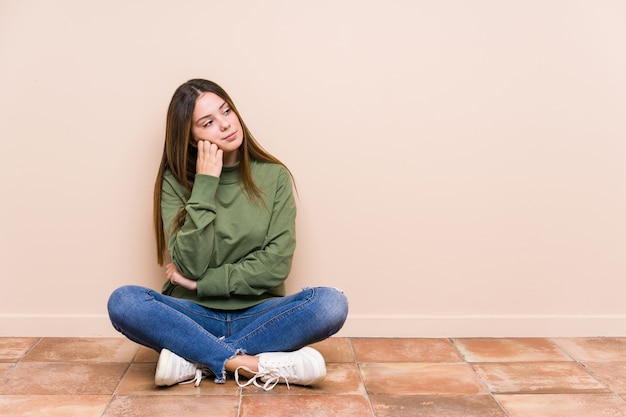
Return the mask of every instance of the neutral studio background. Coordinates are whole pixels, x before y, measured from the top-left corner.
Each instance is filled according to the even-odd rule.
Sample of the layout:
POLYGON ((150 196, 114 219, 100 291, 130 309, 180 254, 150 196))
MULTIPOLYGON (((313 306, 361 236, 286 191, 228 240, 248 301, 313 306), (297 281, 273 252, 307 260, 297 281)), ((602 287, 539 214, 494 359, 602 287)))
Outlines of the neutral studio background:
POLYGON ((0 336, 115 336, 106 315, 106 301, 112 289, 128 283, 160 288, 165 276, 156 263, 152 226, 152 188, 162 149, 165 113, 174 88, 190 78, 200 77, 215 80, 228 91, 257 139, 292 169, 299 191, 298 248, 288 289, 293 292, 306 285, 340 286, 350 298, 351 311, 343 336, 543 336, 626 335, 626 2, 619 0, 472 0, 165 1, 0 0, 0 277, 0 336))

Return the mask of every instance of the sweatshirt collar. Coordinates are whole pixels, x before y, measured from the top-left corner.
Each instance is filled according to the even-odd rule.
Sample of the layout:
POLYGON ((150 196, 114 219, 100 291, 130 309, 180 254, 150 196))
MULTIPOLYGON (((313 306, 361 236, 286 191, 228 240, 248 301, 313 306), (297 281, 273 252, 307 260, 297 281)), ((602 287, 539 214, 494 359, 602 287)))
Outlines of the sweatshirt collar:
POLYGON ((232 165, 222 167, 222 172, 220 176, 220 184, 230 184, 238 182, 238 174, 239 162, 232 165))

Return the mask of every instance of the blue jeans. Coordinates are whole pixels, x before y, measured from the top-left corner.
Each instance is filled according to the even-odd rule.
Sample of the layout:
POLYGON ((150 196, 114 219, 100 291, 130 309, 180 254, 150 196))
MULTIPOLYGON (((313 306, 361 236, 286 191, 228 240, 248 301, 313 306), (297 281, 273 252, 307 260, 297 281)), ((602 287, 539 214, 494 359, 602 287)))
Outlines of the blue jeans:
POLYGON ((306 288, 295 294, 268 300, 250 308, 232 311, 214 310, 199 305, 191 301, 168 296, 147 288, 136 286, 124 286, 114 291, 108 301, 109 316, 114 328, 133 341, 158 351, 166 348, 189 361, 205 366, 216 375, 215 382, 222 383, 226 379, 225 363, 236 355, 242 353, 253 355, 265 352, 282 351, 292 351, 327 338, 339 331, 344 324, 348 311, 348 302, 344 294, 337 289, 325 287, 306 288))

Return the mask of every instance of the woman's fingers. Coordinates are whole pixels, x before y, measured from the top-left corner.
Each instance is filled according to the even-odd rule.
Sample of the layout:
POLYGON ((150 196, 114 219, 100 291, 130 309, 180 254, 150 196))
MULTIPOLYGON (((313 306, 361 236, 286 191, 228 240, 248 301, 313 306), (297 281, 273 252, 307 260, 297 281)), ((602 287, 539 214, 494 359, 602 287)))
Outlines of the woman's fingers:
POLYGON ((196 171, 197 173, 202 174, 211 175, 219 177, 221 173, 223 160, 223 151, 216 145, 208 141, 198 141, 197 145, 198 149, 198 153, 196 171))

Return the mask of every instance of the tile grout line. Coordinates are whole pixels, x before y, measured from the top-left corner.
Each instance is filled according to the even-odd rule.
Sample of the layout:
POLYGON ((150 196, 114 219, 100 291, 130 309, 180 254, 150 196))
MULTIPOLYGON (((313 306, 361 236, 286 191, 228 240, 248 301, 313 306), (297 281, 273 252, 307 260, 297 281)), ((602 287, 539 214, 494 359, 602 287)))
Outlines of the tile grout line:
POLYGON ((37 341, 24 353, 21 358, 20 357, 16 363, 16 364, 20 362, 38 345, 43 341, 44 337, 39 337, 37 341))
MULTIPOLYGON (((600 378, 596 376, 596 375, 591 369, 587 368, 586 364, 584 362, 574 361, 583 369, 597 382, 603 386, 609 391, 611 395, 615 396, 625 402, 626 402, 626 398, 624 398, 609 385, 606 383, 600 378)), ((605 363, 603 362, 591 362, 594 363, 605 363)))
MULTIPOLYGON (((565 349, 560 346, 554 339, 558 339, 555 337, 550 337, 546 338, 555 346, 555 348, 559 351, 571 359, 575 363, 579 365, 582 369, 601 385, 608 389, 611 394, 626 402, 626 398, 623 397, 617 392, 609 385, 596 376, 594 372, 586 366, 585 362, 578 360, 565 349)), ((607 363, 605 362, 598 362, 588 361, 591 363, 607 363)))
POLYGON ((17 367, 28 354, 39 344, 40 344, 44 337, 35 337, 38 339, 14 362, 6 362, 11 364, 11 365, 1 377, 0 375, 0 381, 1 381, 10 376, 10 375, 17 367))
POLYGON ((121 386, 122 382, 128 373, 130 369, 139 350, 138 348, 138 350, 129 363, 127 363, 126 369, 125 369, 120 378, 113 391, 110 395, 110 397, 101 415, 101 417, 105 415, 111 404, 116 397, 120 386, 121 386))
POLYGON ((132 364, 136 363, 137 356, 139 355, 141 349, 140 345, 138 345, 135 352, 130 360, 127 364, 126 368, 122 374, 115 388, 111 394, 109 399, 106 404, 102 413, 101 416, 102 417, 106 414, 113 401, 117 396, 117 393, 124 379, 127 375, 132 365, 132 364))
POLYGON ((360 380, 364 390, 364 395, 370 410, 372 417, 376 417, 369 395, 362 373, 361 368, 355 354, 352 342, 352 338, 348 337, 347 339, 349 343, 350 348, 353 358, 353 363, 356 365, 360 380))
POLYGON ((465 356, 459 348, 456 342, 457 338, 450 338, 448 339, 463 360, 470 368, 478 380, 481 384, 486 390, 489 394, 489 395, 500 408, 506 417, 510 417, 510 415, 506 409, 496 397, 494 393, 490 390, 487 384, 477 373, 475 369, 472 365, 472 362, 469 362, 465 356))

